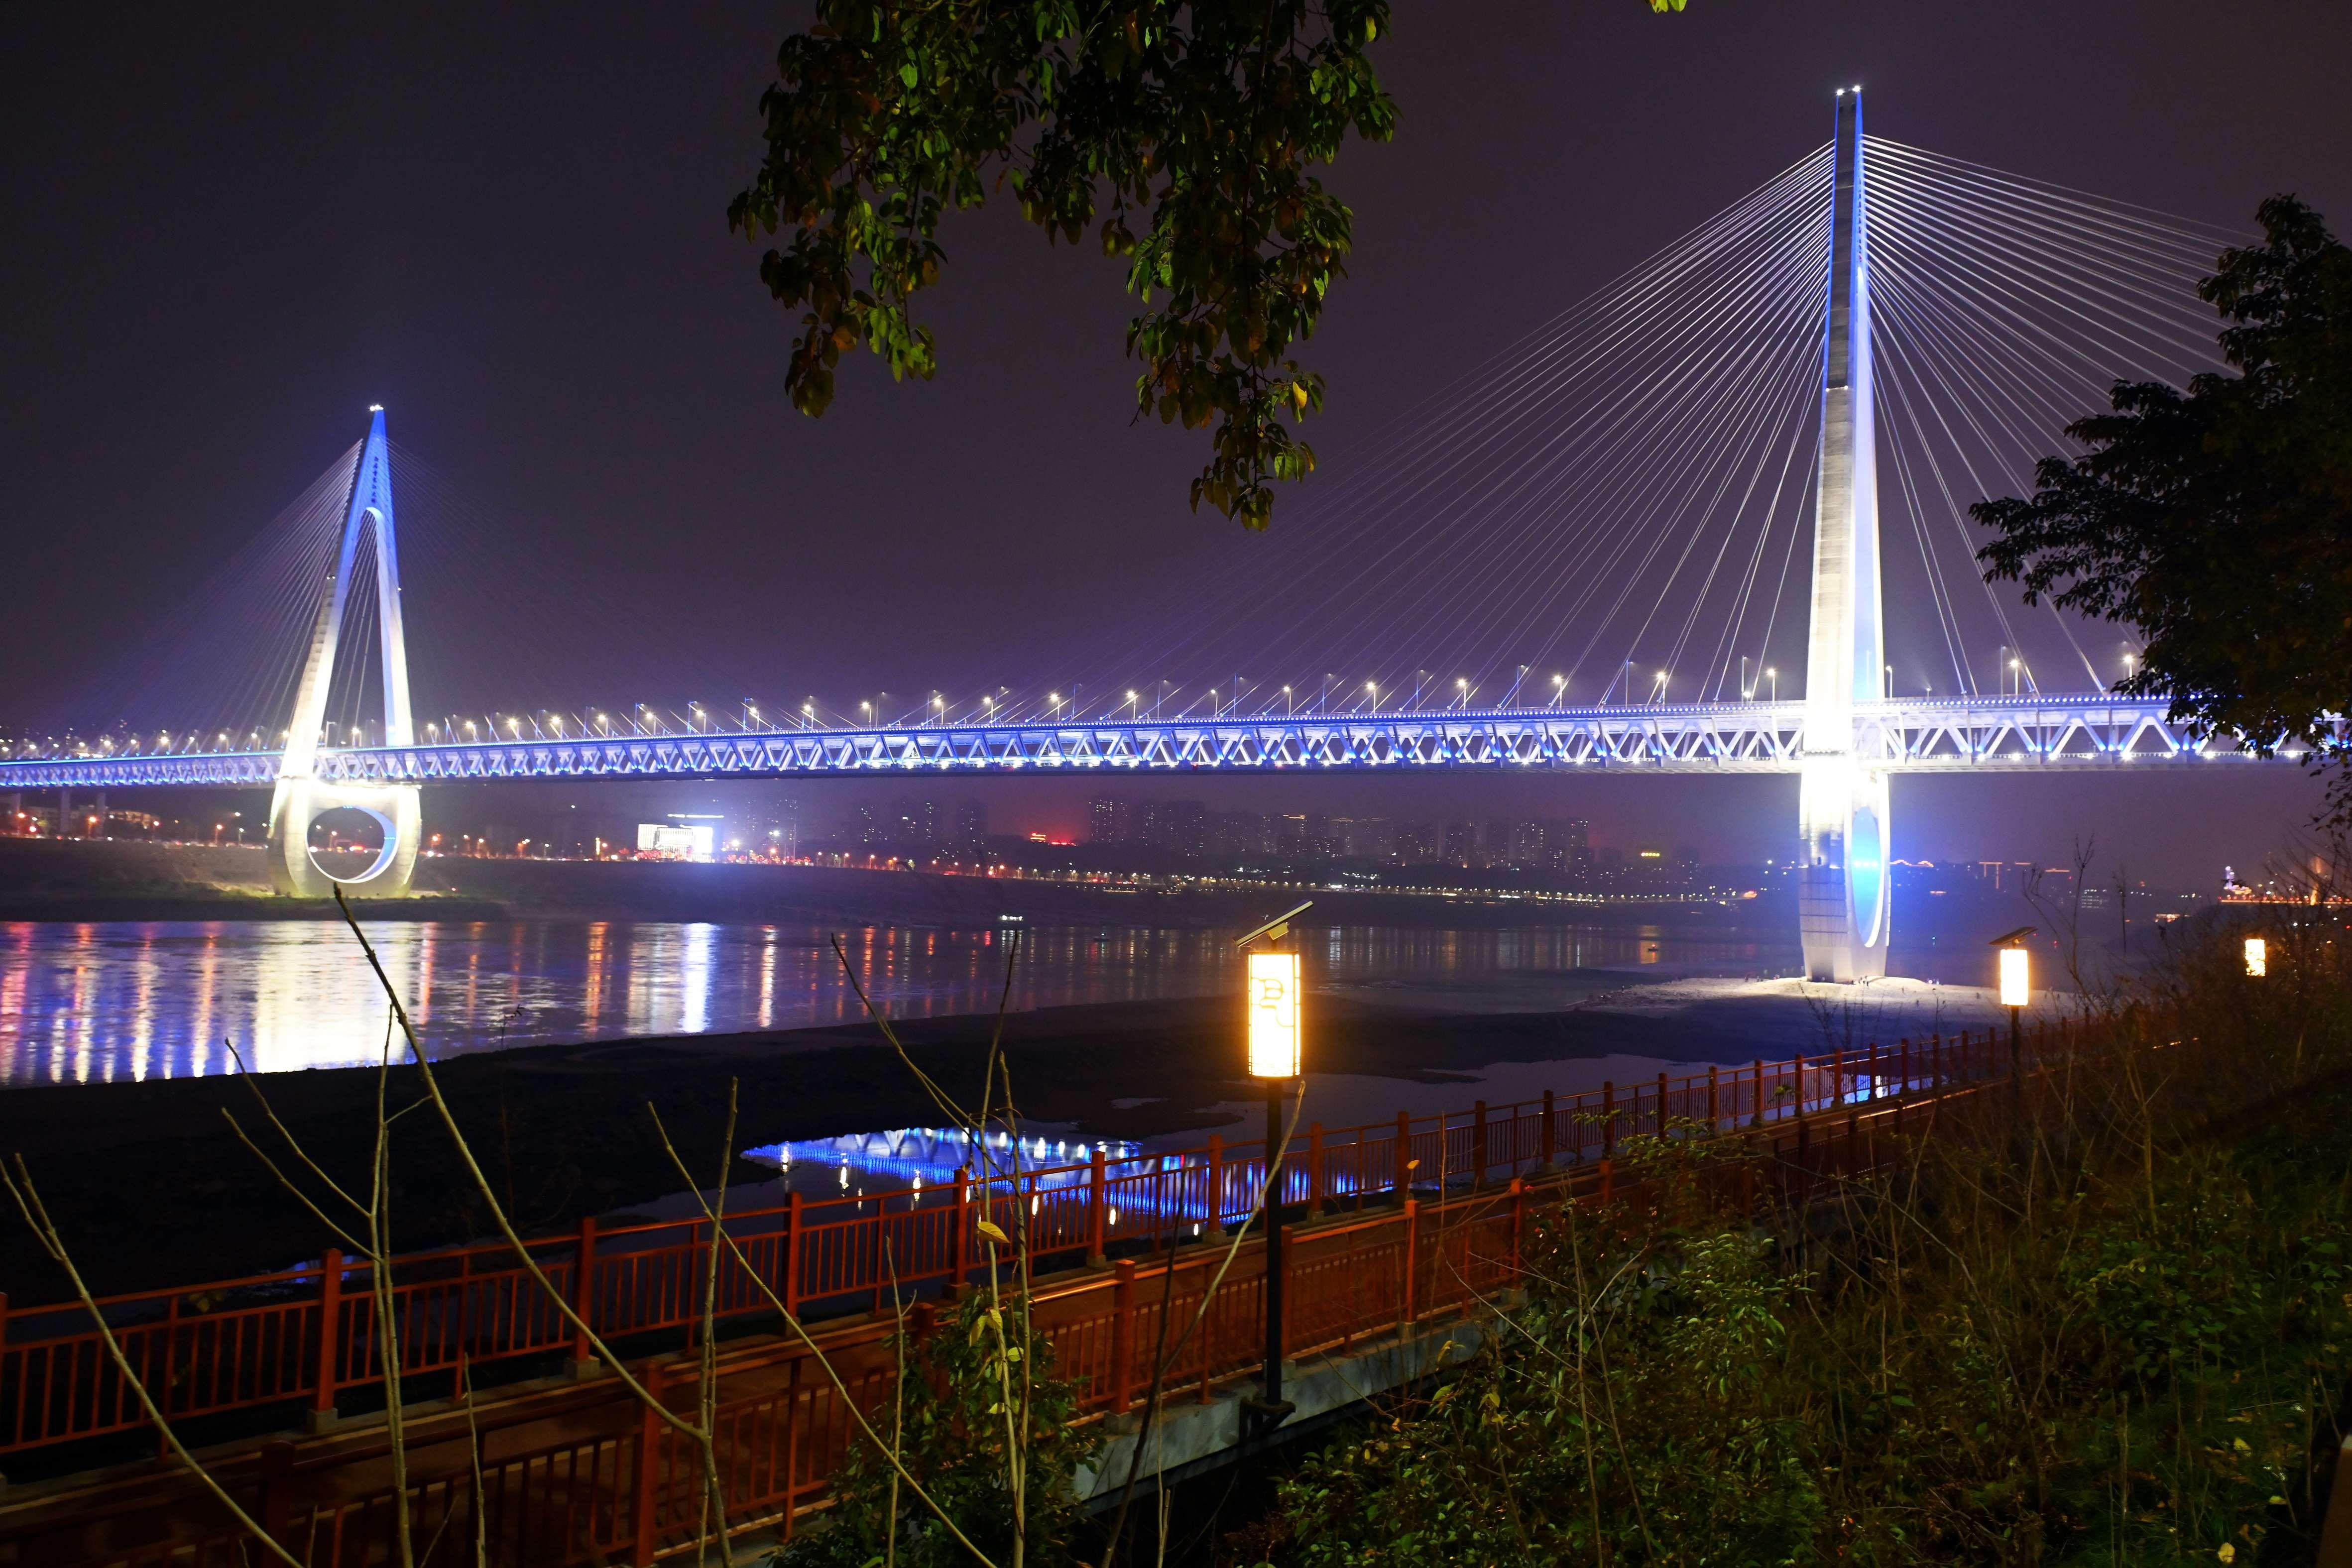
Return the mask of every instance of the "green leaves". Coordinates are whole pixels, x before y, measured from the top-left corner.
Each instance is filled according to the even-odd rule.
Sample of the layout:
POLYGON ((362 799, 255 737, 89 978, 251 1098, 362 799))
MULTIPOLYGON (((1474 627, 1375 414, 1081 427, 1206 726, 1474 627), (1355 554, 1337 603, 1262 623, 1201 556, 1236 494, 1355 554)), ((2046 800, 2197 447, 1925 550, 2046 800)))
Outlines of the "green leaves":
POLYGON ((2242 734, 2259 747, 2293 737, 2331 749, 2334 715, 2352 708, 2352 622, 2342 608, 2352 595, 2352 252, 2329 234, 2316 214, 2290 196, 2262 204, 2264 243, 2227 252, 2200 290, 2225 321, 2219 345, 2239 375, 2199 375, 2185 391, 2158 383, 2117 383, 2109 412, 2076 421, 2067 434, 2087 450, 2077 459, 2046 458, 2037 467, 2035 495, 1981 502, 1971 512, 2000 536, 1979 555, 1989 578, 2021 581, 2027 598, 2136 627, 2146 642, 2139 670, 2124 689, 2171 699, 2173 716, 2204 730, 2242 734))
MULTIPOLYGON (((873 1411, 876 1428, 887 1442, 903 1419, 899 1455, 908 1470, 993 1563, 1024 1561, 1039 1568, 1072 1568, 1082 1520, 1067 1478, 1100 1444, 1099 1427, 1077 1425, 1077 1388, 1055 1376, 1051 1342, 1032 1330, 1026 1299, 1008 1293, 999 1307, 982 1291, 932 1317, 919 1307, 895 1348, 906 1364, 898 1412, 887 1379, 873 1411), (1006 1482, 1010 1422, 1004 1413, 1008 1385, 1017 1410, 1027 1388, 1025 1429, 1020 1435, 1029 1478, 1024 1514, 1017 1521, 1006 1482), (1029 1367, 1021 1367, 1023 1341, 1032 1341, 1029 1367)), ((770 1561, 780 1568, 869 1568, 877 1557, 911 1568, 967 1568, 974 1557, 895 1476, 886 1456, 860 1436, 850 1442, 834 1480, 828 1528, 801 1531, 770 1561)))
POLYGON ((831 405, 840 354, 862 341, 900 380, 936 372, 936 342, 912 318, 915 297, 939 281, 945 257, 936 239, 942 216, 1007 188, 1047 240, 1074 243, 1097 225, 1104 256, 1128 258, 1127 286, 1139 304, 1126 346, 1138 361, 1137 410, 1189 430, 1212 429, 1212 454, 1190 495, 1255 528, 1271 520, 1275 484, 1302 480, 1316 464, 1294 426, 1322 409, 1323 383, 1287 357, 1311 333, 1352 248, 1352 214, 1313 176, 1351 138, 1387 140, 1397 115, 1364 54, 1389 20, 1385 0, 1240 0, 1189 5, 1032 0, 906 7, 827 0, 810 32, 786 39, 778 55, 778 81, 761 99, 767 152, 758 174, 729 208, 730 227, 750 238, 787 236, 761 257, 761 279, 779 303, 802 314, 785 379, 796 409, 816 417, 831 405))
MULTIPOLYGON (((1302 481, 1317 465, 1295 427, 1323 408, 1323 384, 1289 357, 1312 333, 1352 250, 1352 214, 1315 176, 1352 139, 1388 141, 1398 115, 1367 56, 1391 21, 1386 0, 947 0, 918 6, 821 0, 816 24, 779 48, 776 82, 761 98, 766 152, 757 175, 729 208, 730 228, 749 239, 789 235, 762 257, 760 277, 781 305, 805 313, 785 374, 795 408, 815 417, 830 406, 838 352, 861 340, 901 379, 935 372, 935 343, 910 318, 916 294, 937 284, 945 257, 936 240, 941 217, 1006 189, 1049 241, 1075 244, 1100 220, 1102 254, 1129 259, 1126 286, 1139 302, 1125 342, 1138 361, 1137 413, 1211 434, 1211 455, 1189 494, 1255 529, 1270 522, 1276 484, 1302 481)), ((1653 11, 1681 11, 1684 0, 1649 0, 1653 11)))

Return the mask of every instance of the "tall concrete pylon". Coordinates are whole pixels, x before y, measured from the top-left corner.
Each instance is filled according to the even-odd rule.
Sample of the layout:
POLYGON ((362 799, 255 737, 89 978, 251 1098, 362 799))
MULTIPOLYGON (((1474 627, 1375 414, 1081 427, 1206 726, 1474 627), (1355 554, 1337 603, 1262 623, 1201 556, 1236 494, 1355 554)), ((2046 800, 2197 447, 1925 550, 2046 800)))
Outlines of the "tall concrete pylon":
POLYGON ((415 785, 356 786, 320 780, 314 777, 329 694, 357 552, 363 529, 373 528, 384 715, 383 741, 389 746, 411 746, 415 737, 406 665, 394 510, 384 413, 377 405, 353 475, 339 551, 325 582, 273 796, 267 840, 272 883, 284 894, 329 897, 337 883, 370 896, 399 896, 409 892, 421 822, 419 790, 415 785), (357 810, 375 819, 384 840, 373 863, 355 876, 332 879, 313 861, 309 835, 320 814, 337 809, 357 810))
POLYGON ((1838 93, 1811 622, 1800 802, 1800 917, 1805 968, 1809 978, 1848 982, 1884 976, 1890 927, 1890 794, 1887 772, 1868 765, 1857 742, 1856 706, 1882 698, 1885 659, 1874 440, 1862 97, 1857 88, 1838 93))

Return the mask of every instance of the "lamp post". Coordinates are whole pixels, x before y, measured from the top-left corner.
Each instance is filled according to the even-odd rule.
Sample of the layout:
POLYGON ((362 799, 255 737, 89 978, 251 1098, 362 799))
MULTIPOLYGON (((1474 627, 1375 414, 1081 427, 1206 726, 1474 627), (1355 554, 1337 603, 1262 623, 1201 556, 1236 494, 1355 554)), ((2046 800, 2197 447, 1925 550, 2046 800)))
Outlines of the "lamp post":
POLYGON ((2011 1069, 2013 1081, 2020 1075, 2021 1057, 2021 1011, 2030 1000, 2030 954, 2024 944, 2038 928, 2026 925, 2003 935, 1991 943, 1998 950, 1999 1003, 2009 1009, 2011 1018, 2011 1069))
POLYGON ((1265 1356, 1259 1396, 1244 1403, 1250 1418, 1244 1430, 1244 1440, 1274 1431, 1296 1408, 1282 1397, 1284 1265, 1281 1225, 1284 1097, 1302 1071, 1299 955, 1282 946, 1293 919, 1311 905, 1304 904, 1242 937, 1237 945, 1246 953, 1247 1063, 1250 1075, 1259 1080, 1265 1094, 1265 1186, 1261 1204, 1265 1231, 1265 1356))

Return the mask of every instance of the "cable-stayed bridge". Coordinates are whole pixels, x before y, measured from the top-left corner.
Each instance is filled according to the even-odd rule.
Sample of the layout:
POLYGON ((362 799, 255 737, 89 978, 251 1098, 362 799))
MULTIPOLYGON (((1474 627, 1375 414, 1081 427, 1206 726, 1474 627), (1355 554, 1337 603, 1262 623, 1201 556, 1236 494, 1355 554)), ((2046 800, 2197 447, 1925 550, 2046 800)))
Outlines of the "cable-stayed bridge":
POLYGON ((286 892, 325 893, 307 840, 320 813, 358 809, 383 825, 383 847, 360 883, 403 892, 417 853, 421 785, 493 780, 1598 769, 1800 774, 1801 914, 1808 972, 1831 980, 1883 974, 1889 930, 1890 779, 1895 773, 2229 766, 2262 760, 2263 748, 2173 726, 2162 703, 2115 694, 2073 624, 2052 622, 2084 670, 2083 690, 2047 690, 2002 600, 1974 609, 1967 501, 2011 489, 2114 378, 2175 379, 2215 367, 2211 324, 2189 285, 2230 235, 1864 136, 1859 89, 1839 94, 1833 140, 1560 319, 1398 439, 1427 461, 1349 500, 1346 569, 1320 575, 1322 602, 1299 615, 1295 582, 1237 596, 1223 617, 1198 614, 1124 667, 1279 656, 1373 673, 1314 690, 1230 680, 1166 714, 1165 685, 1101 683, 1095 700, 1002 688, 952 709, 937 695, 899 718, 802 704, 665 723, 642 706, 417 725, 411 695, 393 483, 383 414, 298 507, 307 539, 332 549, 295 573, 308 626, 288 701, 248 726, 23 744, 0 764, 0 789, 269 786, 272 876, 286 892), (1569 673, 1509 680, 1441 676, 1413 669, 1390 631, 1414 620, 1496 630, 1569 673), (380 722, 330 719, 332 691, 373 640, 380 722), (1883 514, 1910 525, 1918 562, 1893 598, 1883 514), (1924 648, 1917 693, 1900 692, 1889 631, 1924 648), (1990 666, 1971 645, 1973 616, 2001 639, 1990 666), (1596 701, 1568 700, 1591 667, 1608 672, 1596 701), (1793 561, 1810 543, 1801 622, 1793 561), (1283 650, 1313 629, 1332 643, 1283 650), (1774 648, 1791 655, 1785 700, 1774 648))

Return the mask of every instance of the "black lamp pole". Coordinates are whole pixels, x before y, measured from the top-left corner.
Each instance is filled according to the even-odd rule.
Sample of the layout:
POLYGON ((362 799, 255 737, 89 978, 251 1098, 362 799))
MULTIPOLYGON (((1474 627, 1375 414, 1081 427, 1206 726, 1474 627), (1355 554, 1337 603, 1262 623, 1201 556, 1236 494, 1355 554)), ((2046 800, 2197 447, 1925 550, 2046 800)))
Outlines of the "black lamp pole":
MULTIPOLYGON (((1296 1406, 1282 1398, 1284 1251, 1281 1224, 1285 1092, 1304 1072, 1297 1008, 1297 966, 1295 955, 1284 965, 1278 953, 1251 956, 1252 980, 1258 984, 1256 957, 1268 957, 1264 991, 1253 998, 1251 1008, 1270 1007, 1271 1014, 1263 1019, 1253 1009, 1248 1064, 1251 1075, 1260 1077, 1265 1097, 1265 1186, 1261 1205, 1264 1228, 1265 1356, 1259 1393, 1242 1401, 1241 1441, 1247 1443, 1270 1434, 1293 1414, 1296 1406), (1265 1027, 1265 1040, 1258 1039, 1261 1023, 1265 1027)), ((1242 937, 1236 946, 1244 951, 1260 937, 1277 945, 1288 935, 1289 922, 1311 905, 1304 904, 1242 937)))
POLYGON ((1284 1263, 1280 1218, 1285 1079, 1265 1079, 1267 1179, 1265 1200, 1265 1333, 1260 1414, 1266 1430, 1277 1425, 1289 1413, 1282 1396, 1284 1263))

